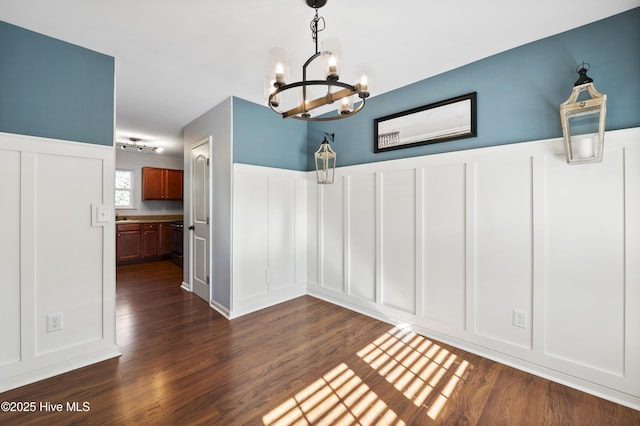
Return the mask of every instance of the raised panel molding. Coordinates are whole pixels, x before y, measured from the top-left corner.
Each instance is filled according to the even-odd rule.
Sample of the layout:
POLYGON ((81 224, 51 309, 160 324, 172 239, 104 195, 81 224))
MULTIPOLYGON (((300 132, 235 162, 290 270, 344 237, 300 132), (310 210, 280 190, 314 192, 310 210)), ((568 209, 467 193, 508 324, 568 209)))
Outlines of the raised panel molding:
POLYGON ((347 293, 356 297, 372 302, 376 300, 376 177, 375 173, 366 173, 361 175, 347 176, 347 181, 347 250, 347 293))
POLYGON ((119 355, 115 337, 115 226, 113 219, 94 227, 92 220, 92 205, 114 206, 114 149, 110 147, 21 135, 0 133, 0 179, 11 184, 0 186, 0 197, 6 202, 0 214, 4 224, 3 245, 5 252, 0 247, 0 268, 3 274, 0 289, 0 316, 5 322, 0 355, 0 392, 40 380, 119 355), (63 329, 52 332, 46 331, 46 315, 59 312, 63 317, 63 329))
POLYGON ((271 176, 268 179, 268 194, 269 198, 268 209, 268 230, 269 234, 268 243, 268 249, 269 257, 268 261, 269 275, 269 291, 292 287, 296 284, 295 277, 295 262, 291 260, 296 257, 295 248, 295 183, 293 177, 271 176))
POLYGON ((640 128, 607 132, 603 163, 577 166, 565 164, 561 139, 537 141, 337 168, 335 186, 318 188, 310 178, 309 221, 309 272, 318 268, 323 285, 316 285, 314 276, 308 276, 308 293, 363 313, 398 324, 410 324, 421 333, 481 355, 640 410, 640 290, 640 150, 635 143, 640 137, 640 128), (514 310, 525 314, 524 328, 513 326, 514 310), (335 285, 327 285, 327 273, 336 273, 335 285), (346 286, 339 283, 340 276, 346 276, 346 286), (339 271, 345 261, 346 273, 339 271), (328 265, 334 266, 338 271, 329 271, 328 265))
POLYGON ((379 236, 380 241, 381 299, 381 304, 412 314, 416 314, 416 261, 417 257, 416 248, 416 169, 386 171, 381 173, 381 207, 380 211, 381 221, 379 236))
POLYGON ((475 173, 475 215, 473 219, 475 228, 474 262, 475 266, 475 332, 484 336, 527 348, 531 347, 531 325, 533 281, 533 262, 532 169, 531 157, 477 162, 475 173), (513 323, 514 311, 522 313, 525 317, 524 328, 514 327, 513 323))
POLYGON ((20 304, 21 294, 21 282, 20 271, 21 267, 20 244, 21 212, 20 205, 21 197, 20 186, 6 183, 16 183, 21 181, 21 152, 14 150, 0 149, 0 183, 0 198, 2 202, 2 208, 0 208, 0 223, 4 223, 2 234, 2 244, 0 244, 0 269, 2 276, 2 286, 0 301, 0 319, 3 325, 2 342, 0 346, 0 366, 20 362, 21 316, 20 304))
POLYGON ((306 240, 307 178, 306 173, 240 164, 234 164, 234 172, 233 257, 232 310, 228 313, 231 319, 265 307, 305 294, 306 265, 306 240))
POLYGON ((466 309, 466 233, 466 163, 424 168, 422 180, 422 214, 423 244, 422 316, 427 321, 438 322, 460 330, 465 329, 466 309))
MULTIPOLYGON (((640 249, 640 192, 640 150, 637 143, 626 145, 624 149, 625 203, 625 264, 624 337, 625 346, 624 359, 624 377, 635 385, 629 388, 629 393, 636 396, 640 401, 640 362, 636 361, 640 358, 640 297, 640 249)), ((640 410, 640 403, 635 408, 640 410)), ((639 135, 635 134, 635 142, 639 135)))
POLYGON ((546 189, 547 245, 545 295, 546 316, 544 350, 547 355, 580 364, 612 374, 622 376, 624 364, 625 260, 625 167, 623 149, 606 149, 606 158, 602 163, 585 165, 581 167, 565 167, 557 161, 547 161, 547 183, 546 189))
POLYGON ((103 276, 102 266, 105 255, 103 251, 104 228, 92 227, 87 208, 92 203, 101 203, 103 190, 103 160, 99 158, 86 158, 38 153, 35 159, 35 197, 37 204, 35 215, 35 228, 40 231, 35 234, 35 254, 37 261, 33 266, 35 274, 36 316, 40 320, 36 322, 36 355, 50 353, 81 342, 98 341, 103 338, 103 276), (55 312, 64 312, 64 328, 57 333, 47 333, 45 315, 55 312), (67 300, 81 299, 83 304, 68 304, 67 300))
POLYGON ((268 176, 254 173, 236 173, 234 179, 234 196, 233 269, 233 299, 235 303, 261 295, 265 295, 268 291, 266 276, 269 260, 269 221, 268 176))
POLYGON ((344 190, 345 182, 340 178, 336 178, 334 185, 324 185, 318 190, 320 215, 321 220, 319 224, 321 230, 318 239, 320 257, 318 282, 321 287, 341 293, 345 292, 345 271, 344 267, 345 259, 344 247, 345 243, 345 213, 344 190))

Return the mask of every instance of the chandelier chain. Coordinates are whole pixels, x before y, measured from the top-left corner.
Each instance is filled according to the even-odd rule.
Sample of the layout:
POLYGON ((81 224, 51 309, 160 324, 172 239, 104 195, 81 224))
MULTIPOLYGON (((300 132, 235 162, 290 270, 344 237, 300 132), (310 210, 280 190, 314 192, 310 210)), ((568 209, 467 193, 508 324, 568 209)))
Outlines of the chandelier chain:
POLYGON ((315 49, 318 54, 318 33, 325 30, 326 26, 325 22, 324 17, 319 16, 318 12, 318 8, 315 8, 315 16, 311 22, 310 26, 312 34, 312 40, 314 41, 316 49, 315 49))

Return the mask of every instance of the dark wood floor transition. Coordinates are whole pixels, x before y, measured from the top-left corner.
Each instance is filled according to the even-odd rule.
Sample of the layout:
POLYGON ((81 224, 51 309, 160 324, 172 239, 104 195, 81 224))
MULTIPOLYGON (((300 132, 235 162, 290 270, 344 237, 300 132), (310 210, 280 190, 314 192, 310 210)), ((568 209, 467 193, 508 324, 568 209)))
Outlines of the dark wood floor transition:
POLYGON ((330 424, 424 425, 437 424, 464 425, 640 425, 639 412, 505 366, 308 296, 229 321, 208 307, 206 303, 181 289, 181 270, 168 261, 146 264, 122 266, 117 269, 117 339, 123 356, 1 394, 0 401, 71 402, 87 403, 88 412, 0 413, 0 424, 138 424, 281 425, 330 424))

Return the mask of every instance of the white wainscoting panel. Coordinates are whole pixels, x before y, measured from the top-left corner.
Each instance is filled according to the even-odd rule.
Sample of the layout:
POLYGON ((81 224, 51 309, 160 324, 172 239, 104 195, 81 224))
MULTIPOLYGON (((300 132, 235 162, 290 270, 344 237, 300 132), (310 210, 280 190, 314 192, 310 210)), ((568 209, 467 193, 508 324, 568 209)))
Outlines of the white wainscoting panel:
POLYGON ((3 201, 0 217, 3 223, 2 247, 0 251, 0 316, 4 321, 0 354, 0 392, 120 355, 115 338, 115 293, 114 148, 89 144, 10 134, 0 133, 0 197, 3 201), (108 208, 109 219, 102 223, 93 222, 93 214, 96 204, 108 208), (57 330, 47 330, 47 315, 60 314, 62 327, 57 330))
POLYGON ((321 231, 319 239, 319 250, 322 258, 319 281, 320 285, 324 288, 342 293, 345 292, 345 255, 344 251, 345 241, 345 197, 344 180, 337 177, 335 183, 331 185, 322 185, 319 191, 321 210, 321 231))
POLYGON ((425 320, 437 322, 461 330, 465 329, 466 273, 466 164, 453 164, 424 169, 422 186, 423 190, 422 224, 423 232, 423 316, 425 320))
POLYGON ((103 296, 102 263, 105 254, 102 249, 103 227, 91 227, 90 205, 102 203, 103 191, 103 179, 102 160, 94 158, 80 158, 61 155, 38 154, 36 158, 35 179, 35 226, 36 230, 35 248, 36 262, 34 266, 36 299, 36 355, 52 352, 77 343, 102 340, 103 322, 102 310, 103 296), (64 328, 57 332, 46 332, 46 315, 60 311, 64 306, 64 328), (73 267, 61 268, 61 264, 73 267))
POLYGON ((625 269, 625 199, 624 150, 620 148, 605 150, 606 159, 602 163, 568 167, 557 161, 546 161, 547 246, 545 292, 546 297, 545 340, 545 354, 617 375, 622 375, 624 363, 625 269))
POLYGON ((307 181, 307 173, 240 164, 234 164, 233 193, 233 250, 232 308, 229 316, 233 318, 305 294, 306 277, 307 181))
POLYGON ((266 276, 269 263, 269 197, 268 176, 255 173, 236 173, 234 177, 234 222, 242 225, 234 227, 233 237, 234 259, 234 266, 233 277, 234 281, 233 292, 234 301, 238 302, 266 294, 268 290, 266 276))
MULTIPOLYGON (((625 259, 624 328, 624 383, 629 394, 636 397, 636 401, 640 401, 640 341, 640 260, 640 219, 640 147, 638 143, 640 137, 638 133, 629 132, 629 136, 623 140, 634 141, 626 144, 624 149, 625 169, 625 259)), ((637 402, 635 408, 640 410, 640 402, 637 402)))
POLYGON ((295 262, 291 261, 295 258, 295 234, 296 230, 295 223, 295 181, 292 177, 270 176, 268 182, 268 192, 269 196, 268 211, 268 226, 269 234, 268 243, 270 283, 269 287, 271 291, 295 286, 295 262))
POLYGON ((606 132, 604 160, 599 164, 569 165, 565 163, 561 139, 528 142, 338 168, 335 185, 323 185, 309 201, 309 231, 309 260, 308 271, 321 271, 319 284, 313 274, 308 277, 308 293, 396 324, 409 324, 424 335, 640 410, 640 212, 640 128, 606 132), (524 326, 514 323, 514 312, 523 315, 524 326), (340 280, 346 274, 347 286, 340 280))
POLYGON ((475 187, 475 305, 475 332, 481 335, 529 348, 531 344, 531 326, 533 270, 532 260, 532 167, 530 158, 511 158, 498 161, 481 161, 476 164, 475 187), (525 314, 525 328, 513 327, 514 309, 525 314))
POLYGON ((0 366, 18 362, 20 358, 21 321, 20 302, 21 297, 20 270, 21 261, 20 254, 20 229, 21 225, 20 206, 21 154, 16 150, 1 149, 0 154, 0 198, 2 204, 0 211, 0 221, 3 225, 2 230, 2 242, 0 246, 0 284, 2 297, 0 297, 0 320, 3 325, 2 340, 0 347, 0 366))
POLYGON ((416 169, 385 171, 380 174, 381 205, 380 209, 381 219, 381 230, 380 234, 381 254, 380 262, 381 274, 381 304, 412 314, 416 314, 416 261, 417 257, 416 248, 416 169))
POLYGON ((376 179, 375 173, 365 173, 360 175, 349 176, 347 182, 348 235, 347 239, 348 247, 346 252, 348 261, 348 294, 374 303, 376 299, 376 179))

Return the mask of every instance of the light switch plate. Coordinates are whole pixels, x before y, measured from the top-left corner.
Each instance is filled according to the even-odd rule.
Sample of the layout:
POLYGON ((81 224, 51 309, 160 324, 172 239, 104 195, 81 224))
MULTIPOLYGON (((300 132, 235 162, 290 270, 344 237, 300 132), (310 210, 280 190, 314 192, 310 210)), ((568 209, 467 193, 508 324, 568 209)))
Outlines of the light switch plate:
POLYGON ((103 226, 106 224, 110 223, 111 219, 111 210, 109 206, 102 204, 92 204, 92 226, 103 226))

